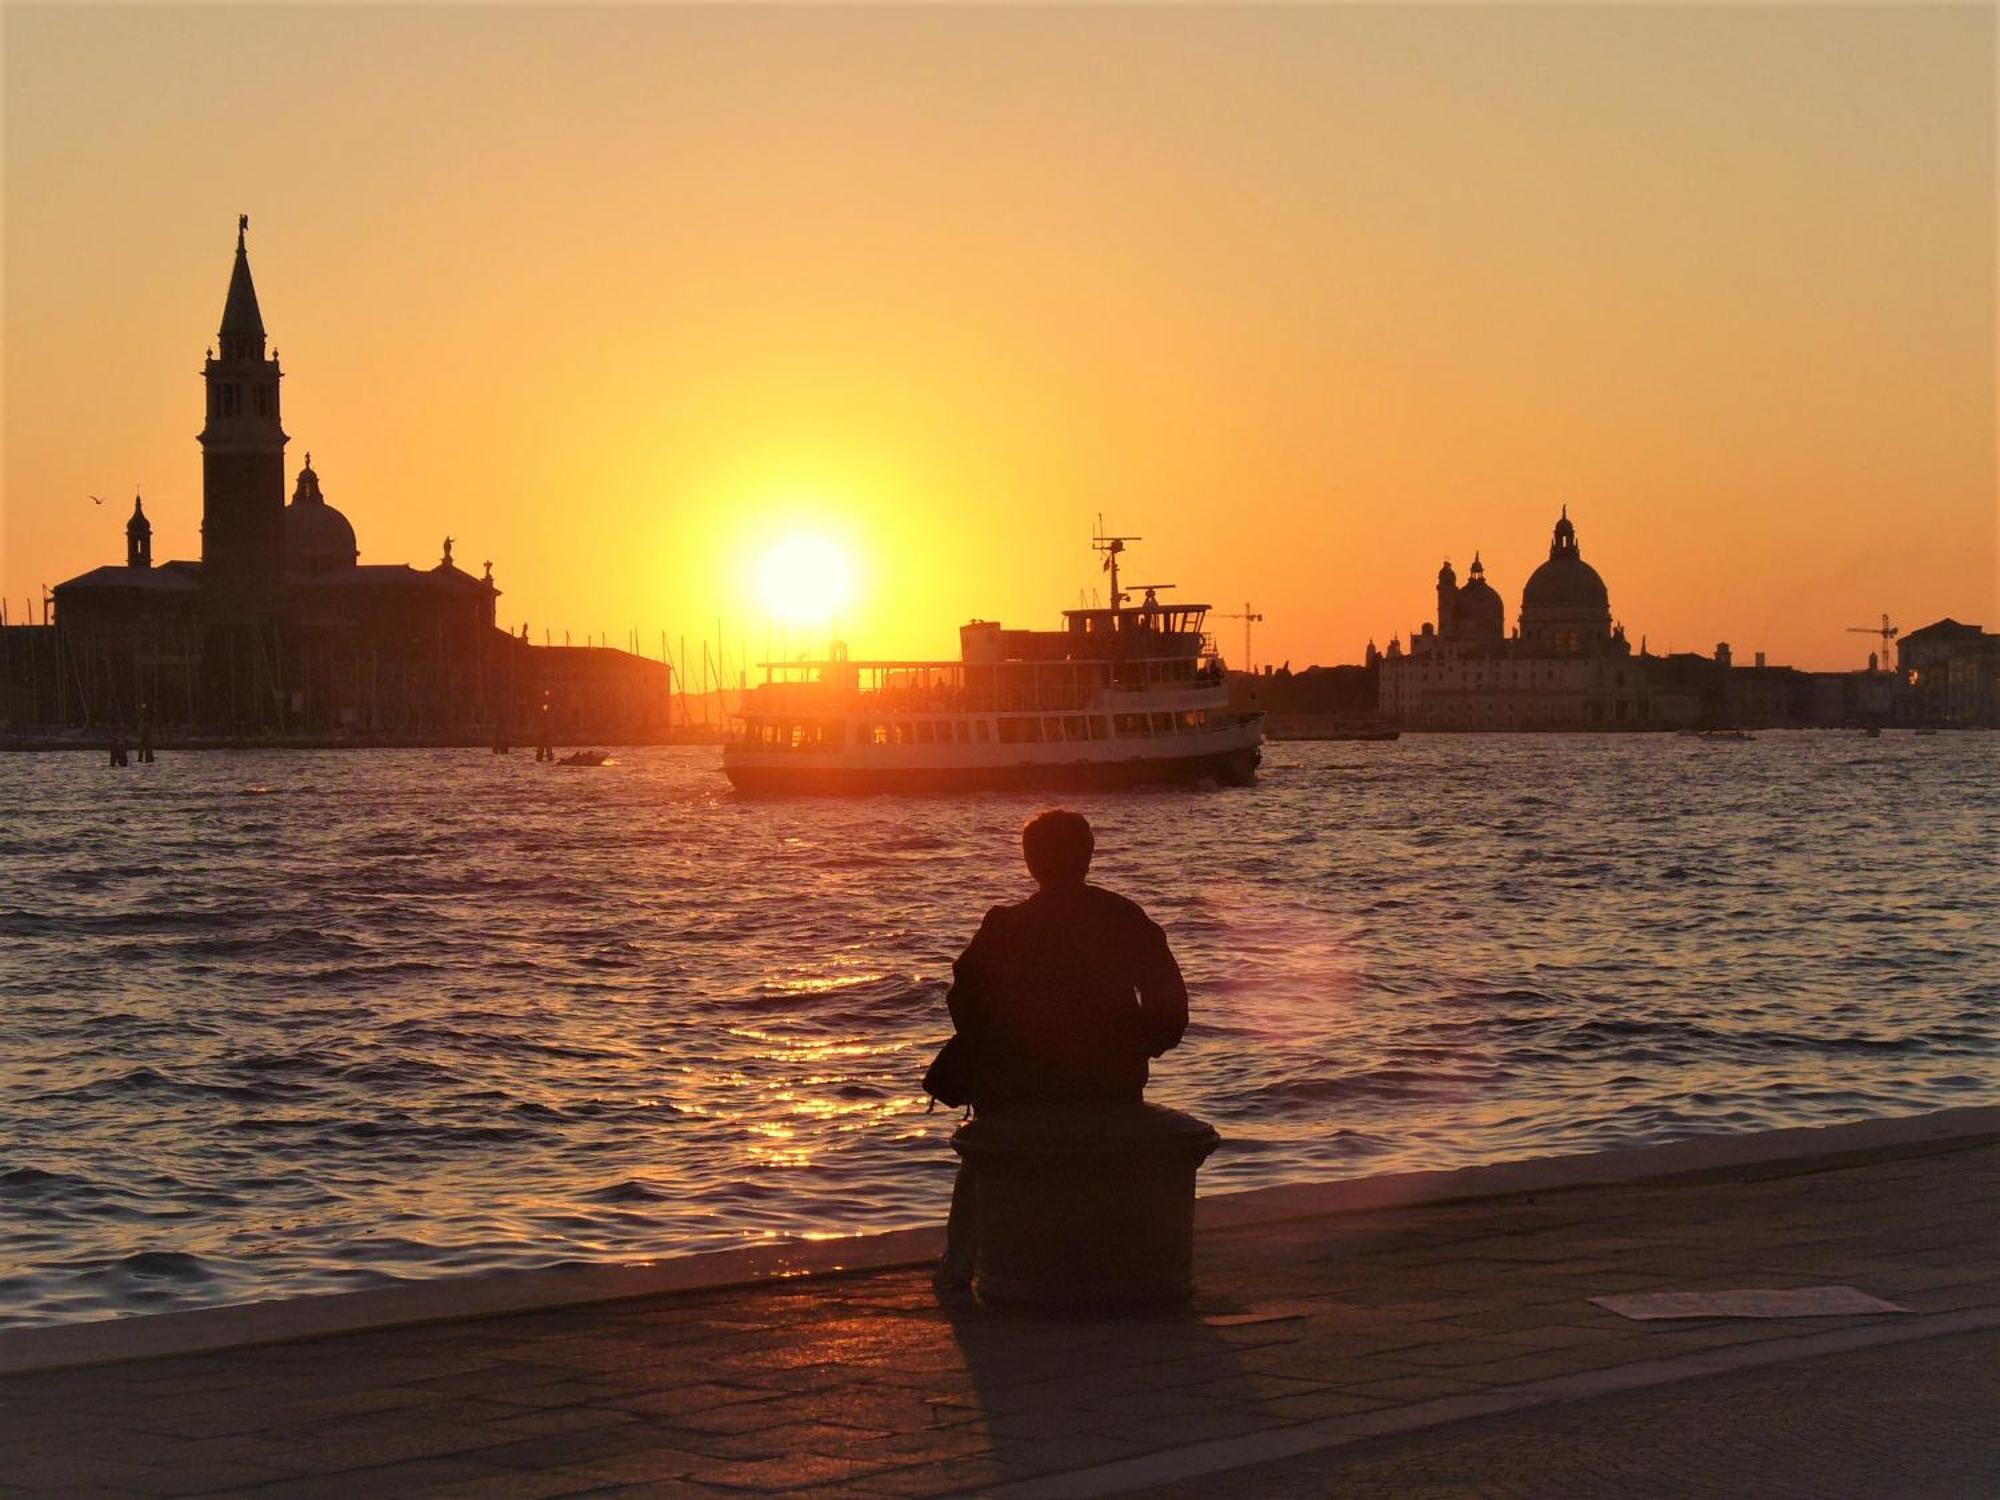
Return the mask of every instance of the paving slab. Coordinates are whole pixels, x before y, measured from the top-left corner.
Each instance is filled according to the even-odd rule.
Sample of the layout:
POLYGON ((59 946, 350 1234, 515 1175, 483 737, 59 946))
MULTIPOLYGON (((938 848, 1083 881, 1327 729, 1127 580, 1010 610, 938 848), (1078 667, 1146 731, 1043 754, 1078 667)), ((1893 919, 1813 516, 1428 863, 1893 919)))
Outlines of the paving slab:
MULTIPOLYGON (((0 1379, 0 1483, 26 1494, 426 1495, 737 1494, 1082 1496, 1126 1492, 1207 1493, 1248 1473, 1309 1486, 1376 1447, 1418 1453, 1417 1433, 1528 1431, 1558 1408, 1611 1399, 1641 1402, 1651 1432, 1670 1435, 1682 1405, 1635 1394, 1738 1379, 1782 1383, 1782 1370, 1877 1358, 1923 1370, 1922 1349, 1971 1349, 2000 1325, 2000 1136, 1986 1111, 1950 1130, 1899 1121, 1871 1143, 1848 1130, 1815 1154, 1789 1132, 1766 1157, 1741 1139, 1617 1181, 1599 1161, 1469 1179, 1478 1197, 1380 1179, 1321 1200, 1287 1188, 1261 1219, 1235 1203, 1203 1214, 1196 1305, 1176 1314, 1093 1321, 938 1307, 919 1268, 848 1268, 838 1255, 813 1275, 626 1294, 633 1282, 600 1277, 620 1293, 535 1309, 522 1282, 468 1299, 469 1316, 452 1322, 430 1288, 422 1322, 332 1332, 325 1309, 249 1317, 243 1347, 222 1346, 225 1318, 210 1316, 190 1352, 103 1363, 113 1340, 0 1341, 0 1358, 72 1357, 0 1379), (1874 1317, 1632 1322, 1588 1300, 1625 1291, 1806 1287, 1837 1281, 1911 1309, 1874 1317)), ((1928 1412, 1979 1402, 1965 1429, 1979 1443, 1993 1436, 1991 1381, 1930 1389, 1928 1412)), ((1845 1420, 1837 1403, 1818 1415, 1771 1408, 1790 1434, 1845 1420)), ((1967 1457, 1962 1477, 1986 1476, 1989 1452, 1967 1457)), ((1457 1460, 1423 1458, 1447 1485, 1457 1460)), ((162 1346, 157 1331, 134 1339, 135 1352, 162 1346)), ((1690 1414, 1682 1438, 1706 1432, 1690 1414)))
POLYGON ((1857 1500, 1989 1500, 2000 1491, 2000 1333, 1986 1332, 1866 1349, 1424 1429, 1136 1491, 1156 1500, 1208 1500, 1221 1493, 1270 1500, 1339 1496, 1346 1500, 1535 1500, 1549 1496, 1588 1496, 1611 1500, 1825 1500, 1832 1495, 1857 1500))

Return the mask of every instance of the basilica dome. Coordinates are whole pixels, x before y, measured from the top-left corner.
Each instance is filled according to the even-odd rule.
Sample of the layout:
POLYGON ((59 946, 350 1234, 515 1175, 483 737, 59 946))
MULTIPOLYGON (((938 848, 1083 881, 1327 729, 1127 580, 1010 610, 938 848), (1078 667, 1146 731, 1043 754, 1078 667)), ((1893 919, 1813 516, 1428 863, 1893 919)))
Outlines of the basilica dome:
POLYGON ((1500 595, 1486 580, 1481 559, 1476 554, 1467 583, 1455 593, 1451 606, 1451 636, 1466 642, 1498 645, 1505 635, 1505 607, 1500 595))
POLYGON ((1608 612, 1608 590, 1596 570, 1573 555, 1545 562, 1532 573, 1524 589, 1523 611, 1554 608, 1567 610, 1586 609, 1608 612))
POLYGON ((1582 560, 1573 524, 1569 520, 1565 510, 1554 529, 1548 560, 1532 573, 1523 590, 1520 633, 1527 639, 1578 650, 1609 639, 1611 623, 1607 588, 1597 571, 1582 560))
POLYGON ((1603 611, 1608 615, 1608 591, 1597 571, 1581 559, 1573 525, 1568 519, 1565 511, 1555 528, 1548 560, 1533 572, 1524 587, 1523 611, 1546 609, 1603 611))
POLYGON ((300 472, 294 495, 284 514, 284 549, 287 572, 314 576, 335 568, 354 566, 358 556, 355 531, 343 514, 324 500, 316 473, 311 466, 309 453, 305 467, 300 472))

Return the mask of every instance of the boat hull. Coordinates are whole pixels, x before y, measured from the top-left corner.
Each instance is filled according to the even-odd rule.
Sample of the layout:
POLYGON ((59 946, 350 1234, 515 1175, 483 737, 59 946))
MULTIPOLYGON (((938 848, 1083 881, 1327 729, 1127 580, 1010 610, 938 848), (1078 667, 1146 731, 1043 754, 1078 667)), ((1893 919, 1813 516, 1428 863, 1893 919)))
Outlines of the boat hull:
POLYGON ((1010 764, 919 766, 796 763, 805 757, 772 757, 783 764, 725 757, 724 771, 737 791, 750 796, 909 794, 947 794, 999 790, 1120 790, 1145 786, 1211 784, 1238 786, 1252 783, 1262 752, 1255 744, 1184 756, 1107 758, 1015 762, 1010 764))

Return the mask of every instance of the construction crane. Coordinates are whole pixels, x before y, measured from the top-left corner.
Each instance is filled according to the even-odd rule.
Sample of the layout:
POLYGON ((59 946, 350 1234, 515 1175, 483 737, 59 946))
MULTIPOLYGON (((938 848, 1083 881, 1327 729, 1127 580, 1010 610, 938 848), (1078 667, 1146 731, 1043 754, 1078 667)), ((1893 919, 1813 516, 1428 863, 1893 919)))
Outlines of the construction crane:
POLYGON ((1892 669, 1889 660, 1890 646, 1900 633, 1900 628, 1893 625, 1888 615, 1884 612, 1879 626, 1861 627, 1847 627, 1848 633, 1859 633, 1878 637, 1881 641, 1881 649, 1878 661, 1880 670, 1888 671, 1892 669))
POLYGON ((1245 644, 1242 670, 1249 672, 1253 670, 1251 656, 1252 628, 1255 623, 1263 621, 1264 617, 1261 613, 1253 612, 1251 604, 1246 600, 1241 613, 1225 612, 1217 612, 1216 619, 1243 620, 1245 635, 1245 644))

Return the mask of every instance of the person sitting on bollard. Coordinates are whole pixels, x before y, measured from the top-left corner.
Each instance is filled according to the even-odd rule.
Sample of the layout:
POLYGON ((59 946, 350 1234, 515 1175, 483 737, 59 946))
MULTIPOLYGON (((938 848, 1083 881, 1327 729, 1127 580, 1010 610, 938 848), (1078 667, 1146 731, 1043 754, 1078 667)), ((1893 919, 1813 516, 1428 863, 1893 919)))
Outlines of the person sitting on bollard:
MULTIPOLYGON (((1186 986, 1163 931, 1135 902, 1085 881, 1095 846, 1092 828, 1081 814, 1057 808, 1037 815, 1022 830, 1023 853, 1038 890, 1022 903, 994 906, 955 965, 948 1003, 957 1038, 968 1054, 970 1104, 980 1114, 1033 1104, 1121 1106, 1139 1104, 1148 1078, 1148 1062, 1180 1043, 1188 1021, 1186 986)), ((971 1281, 976 1242, 974 1185, 969 1167, 961 1165, 954 1188, 945 1251, 935 1279, 941 1294, 962 1294, 971 1281)))

